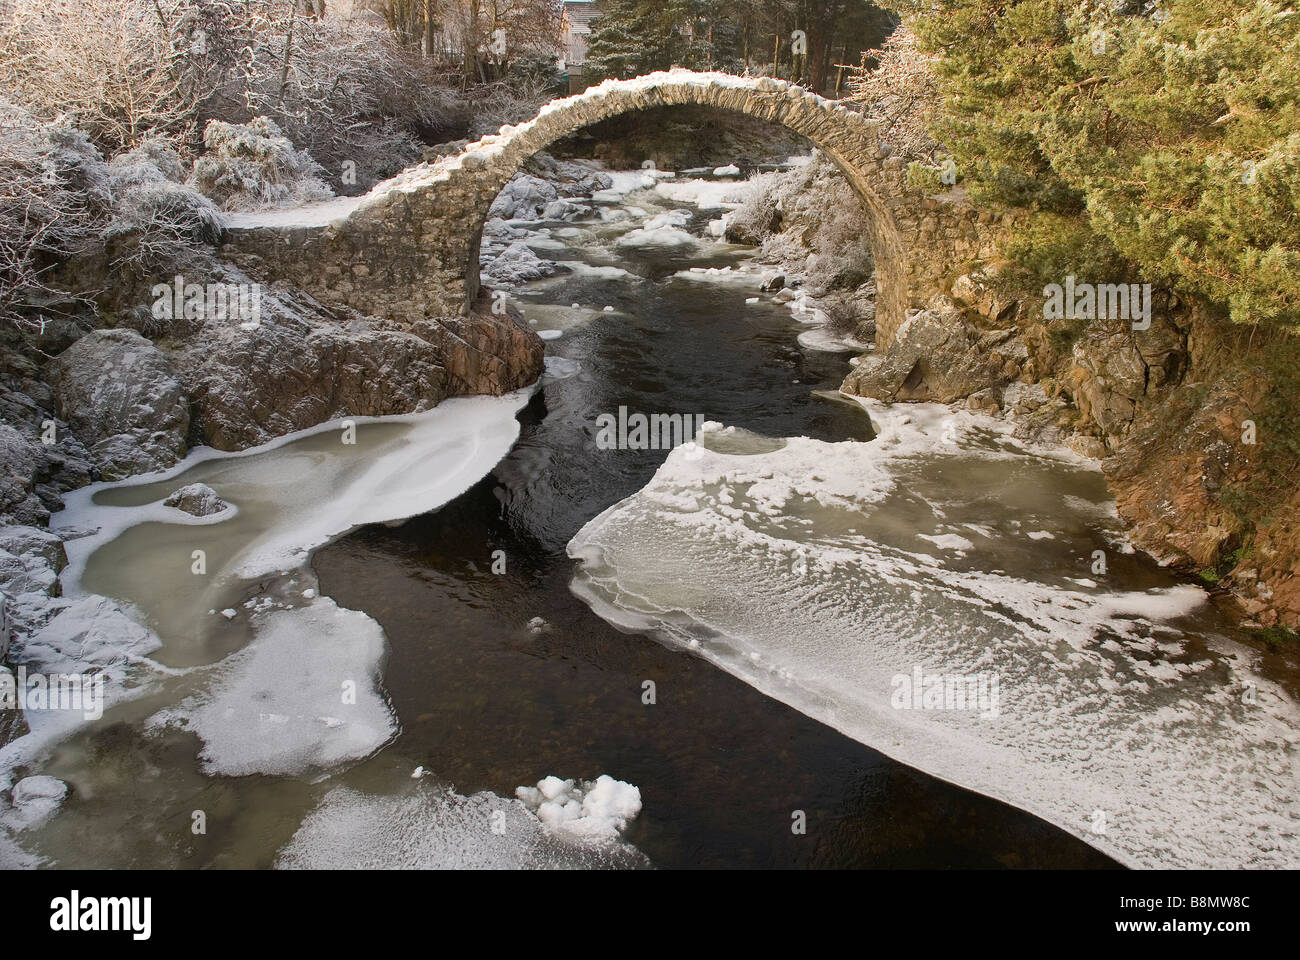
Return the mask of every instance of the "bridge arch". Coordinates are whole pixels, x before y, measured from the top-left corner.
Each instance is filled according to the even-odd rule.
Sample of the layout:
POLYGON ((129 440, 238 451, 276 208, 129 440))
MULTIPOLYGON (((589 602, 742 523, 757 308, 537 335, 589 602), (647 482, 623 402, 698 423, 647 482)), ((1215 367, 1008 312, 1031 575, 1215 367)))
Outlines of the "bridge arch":
POLYGON ((494 199, 529 158, 579 130, 623 114, 668 106, 698 104, 778 123, 805 137, 834 162, 869 209, 873 232, 871 243, 876 264, 878 309, 883 318, 906 310, 905 246, 878 169, 879 149, 875 123, 854 111, 795 86, 769 78, 743 78, 732 75, 679 70, 651 74, 628 81, 606 81, 581 95, 551 103, 533 120, 481 140, 465 152, 500 146, 479 182, 483 190, 474 203, 467 263, 467 300, 472 302, 477 293, 479 240, 494 199))
POLYGON ((478 294, 479 245, 492 201, 530 157, 576 131, 627 112, 698 103, 783 125, 809 140, 837 165, 869 210, 876 272, 878 344, 887 344, 917 297, 909 263, 909 249, 919 238, 918 219, 911 213, 897 167, 889 177, 875 121, 790 83, 770 78, 744 78, 726 74, 673 70, 622 81, 606 81, 580 95, 550 102, 534 119, 482 138, 456 155, 412 167, 361 197, 339 199, 311 206, 292 216, 254 214, 230 218, 228 235, 235 245, 261 257, 269 273, 292 280, 327 302, 342 302, 361 311, 414 323, 429 317, 466 315, 478 294))

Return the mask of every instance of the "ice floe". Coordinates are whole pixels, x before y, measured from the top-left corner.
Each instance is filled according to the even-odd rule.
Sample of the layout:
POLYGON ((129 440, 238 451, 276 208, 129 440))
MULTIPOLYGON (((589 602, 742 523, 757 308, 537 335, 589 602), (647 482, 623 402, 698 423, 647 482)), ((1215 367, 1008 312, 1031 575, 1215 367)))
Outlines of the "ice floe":
POLYGON ((1174 582, 1129 584, 1114 574, 1089 580, 1090 553, 1114 531, 1103 480, 1090 463, 1069 453, 1030 449, 1012 440, 1004 423, 935 405, 889 407, 866 402, 879 436, 872 442, 825 443, 805 438, 774 440, 737 432, 707 433, 693 459, 675 450, 646 487, 589 522, 572 541, 568 552, 581 561, 572 588, 608 621, 691 649, 767 693, 909 765, 1036 813, 1126 863, 1137 866, 1223 867, 1300 865, 1297 835, 1297 708, 1282 688, 1256 673, 1253 653, 1224 636, 1186 627, 1205 602, 1203 590, 1174 582), (996 677, 1001 700, 995 717, 972 710, 902 710, 891 702, 894 680, 919 668, 932 675, 996 677))

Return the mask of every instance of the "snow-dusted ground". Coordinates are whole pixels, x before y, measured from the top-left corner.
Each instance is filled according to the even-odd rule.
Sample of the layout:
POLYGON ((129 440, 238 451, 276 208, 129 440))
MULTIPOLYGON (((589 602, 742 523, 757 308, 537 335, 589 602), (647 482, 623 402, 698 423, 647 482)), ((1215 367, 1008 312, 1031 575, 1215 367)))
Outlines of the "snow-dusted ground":
POLYGON ((1125 552, 1101 477, 1077 456, 1027 450, 1008 437, 1006 424, 935 405, 887 407, 868 403, 880 436, 870 443, 758 438, 728 429, 705 433, 705 452, 676 449, 646 488, 594 518, 570 543, 569 553, 582 561, 572 588, 608 621, 687 646, 766 693, 911 766, 1039 814, 1129 865, 1185 867, 1300 867, 1297 796, 1300 713, 1281 688, 1255 674, 1253 652, 1224 637, 1189 631, 1176 618, 1203 613, 1204 592, 1170 582, 1128 588, 1113 572, 1125 552), (919 669, 925 674, 997 677, 995 710, 896 708, 900 679, 919 669), (1110 558, 1112 576, 1093 572, 1098 542, 1110 558))

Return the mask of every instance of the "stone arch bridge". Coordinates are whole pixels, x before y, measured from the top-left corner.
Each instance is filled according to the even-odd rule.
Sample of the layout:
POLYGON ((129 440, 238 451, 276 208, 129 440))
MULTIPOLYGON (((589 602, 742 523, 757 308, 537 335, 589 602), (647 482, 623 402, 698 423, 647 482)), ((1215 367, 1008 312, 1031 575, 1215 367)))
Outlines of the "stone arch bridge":
POLYGON ((781 124, 807 138, 836 164, 869 209, 876 269, 878 346, 888 346, 910 306, 918 306, 940 289, 978 236, 970 207, 927 197, 905 187, 905 165, 880 147, 875 120, 781 80, 675 70, 622 81, 607 81, 579 95, 551 102, 532 120, 485 137, 455 155, 412 167, 360 197, 340 198, 285 211, 230 216, 226 241, 261 260, 258 270, 266 280, 288 279, 325 303, 343 303, 367 314, 408 322, 466 314, 478 296, 479 243, 494 198, 532 155, 582 128, 627 112, 677 105, 701 104, 781 124))

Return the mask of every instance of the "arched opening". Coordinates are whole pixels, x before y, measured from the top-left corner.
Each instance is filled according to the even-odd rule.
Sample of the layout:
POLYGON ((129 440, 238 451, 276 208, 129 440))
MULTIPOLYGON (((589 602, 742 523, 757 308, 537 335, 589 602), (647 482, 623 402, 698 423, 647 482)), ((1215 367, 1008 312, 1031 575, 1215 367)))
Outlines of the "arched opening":
POLYGON ((477 178, 463 263, 464 309, 467 313, 480 294, 479 262, 481 239, 494 200, 531 157, 583 129, 628 113, 661 107, 695 104, 741 114, 780 125, 809 141, 833 162, 868 209, 871 226, 870 242, 875 266, 877 314, 881 326, 891 330, 901 322, 908 304, 904 240, 896 220, 880 189, 875 125, 854 112, 795 87, 777 81, 675 71, 624 81, 609 81, 578 96, 550 103, 534 120, 481 141, 477 148, 493 150, 493 162, 470 173, 477 178))

